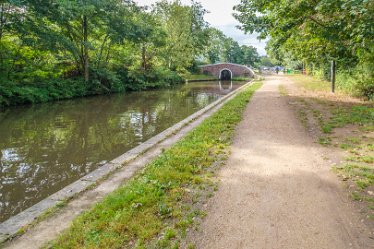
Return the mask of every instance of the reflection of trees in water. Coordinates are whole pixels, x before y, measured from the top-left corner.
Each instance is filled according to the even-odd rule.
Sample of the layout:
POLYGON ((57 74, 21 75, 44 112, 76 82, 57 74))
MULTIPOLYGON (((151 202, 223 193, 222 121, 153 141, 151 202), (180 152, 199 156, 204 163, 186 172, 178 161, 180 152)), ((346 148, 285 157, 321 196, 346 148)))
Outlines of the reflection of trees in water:
POLYGON ((220 96, 217 83, 212 90, 212 86, 191 84, 171 90, 139 92, 124 95, 106 96, 66 101, 50 104, 44 104, 31 107, 18 107, 12 108, 0 114, 0 156, 1 160, 0 183, 0 209, 1 217, 7 217, 13 212, 17 212, 55 192, 98 167, 98 163, 106 160, 110 160, 165 129, 205 106, 220 96), (12 153, 14 160, 8 160, 12 153), (8 156, 3 155, 8 152, 8 156))

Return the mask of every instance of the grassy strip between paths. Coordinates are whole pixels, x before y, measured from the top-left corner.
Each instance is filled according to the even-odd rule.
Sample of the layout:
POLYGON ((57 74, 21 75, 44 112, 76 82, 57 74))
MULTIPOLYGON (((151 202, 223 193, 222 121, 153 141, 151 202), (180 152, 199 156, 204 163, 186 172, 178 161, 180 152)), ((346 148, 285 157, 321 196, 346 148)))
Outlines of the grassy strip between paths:
POLYGON ((181 241, 186 234, 187 229, 193 225, 195 218, 202 217, 204 214, 196 204, 201 196, 210 197, 216 188, 214 180, 214 172, 223 161, 227 158, 235 127, 242 118, 243 111, 253 94, 262 84, 255 83, 240 93, 226 104, 216 113, 206 120, 183 139, 162 154, 135 177, 126 184, 109 195, 102 201, 76 219, 70 228, 61 235, 59 239, 47 246, 51 248, 179 248, 181 241))

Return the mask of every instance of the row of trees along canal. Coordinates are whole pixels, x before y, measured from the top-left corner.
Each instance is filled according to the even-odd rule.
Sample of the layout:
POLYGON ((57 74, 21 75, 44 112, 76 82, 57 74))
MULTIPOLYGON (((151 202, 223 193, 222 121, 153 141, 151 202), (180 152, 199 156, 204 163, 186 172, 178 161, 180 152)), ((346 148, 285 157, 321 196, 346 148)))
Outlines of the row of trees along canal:
POLYGON ((330 79, 330 66, 332 61, 336 62, 337 70, 336 81, 338 87, 352 94, 374 99, 374 1, 366 0, 318 0, 287 1, 271 0, 266 1, 260 0, 241 0, 240 4, 235 7, 238 12, 235 17, 242 23, 242 29, 249 33, 258 32, 261 38, 269 37, 267 48, 268 54, 283 64, 289 67, 305 67, 307 72, 325 79, 330 79))
POLYGON ((53 100, 128 90, 139 90, 166 86, 181 82, 183 77, 196 70, 198 63, 213 63, 219 61, 231 62, 252 65, 259 59, 255 48, 248 46, 241 46, 232 39, 227 37, 220 31, 210 26, 203 18, 207 12, 199 3, 192 1, 190 5, 182 5, 180 1, 161 1, 151 7, 142 7, 131 1, 125 0, 108 0, 104 1, 88 0, 52 0, 48 1, 36 0, 0 0, 0 106, 41 102, 53 100))

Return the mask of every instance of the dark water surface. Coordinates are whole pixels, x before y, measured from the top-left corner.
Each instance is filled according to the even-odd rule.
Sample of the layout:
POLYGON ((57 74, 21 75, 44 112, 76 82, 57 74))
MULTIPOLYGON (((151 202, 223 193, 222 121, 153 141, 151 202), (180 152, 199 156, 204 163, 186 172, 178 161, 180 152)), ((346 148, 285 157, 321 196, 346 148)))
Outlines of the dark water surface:
POLYGON ((54 193, 111 160, 166 129, 238 87, 243 83, 239 83, 200 82, 183 85, 165 90, 148 91, 86 98, 29 106, 9 108, 0 112, 0 222, 5 220, 54 193))

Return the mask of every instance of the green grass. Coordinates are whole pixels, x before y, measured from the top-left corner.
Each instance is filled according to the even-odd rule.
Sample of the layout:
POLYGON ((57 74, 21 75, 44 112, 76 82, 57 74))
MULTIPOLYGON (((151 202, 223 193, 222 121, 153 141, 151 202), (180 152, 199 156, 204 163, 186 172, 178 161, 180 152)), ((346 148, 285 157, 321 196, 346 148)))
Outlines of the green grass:
POLYGON ((294 80, 297 85, 311 91, 330 91, 331 87, 330 83, 326 81, 317 79, 311 76, 301 75, 292 75, 288 76, 290 77, 294 80))
POLYGON ((351 196, 354 201, 362 201, 362 199, 361 195, 357 192, 353 192, 352 191, 351 196))
POLYGON ((355 164, 348 163, 343 165, 336 167, 335 168, 336 171, 353 180, 356 184, 359 189, 363 190, 370 186, 374 185, 374 167, 366 166, 355 164))
POLYGON ((298 112, 298 117, 300 121, 304 127, 304 128, 308 128, 309 124, 308 126, 308 119, 307 114, 304 110, 300 109, 298 112))
POLYGON ((204 213, 194 207, 192 203, 193 197, 202 189, 215 188, 212 171, 219 161, 227 158, 231 141, 235 127, 242 117, 242 113, 254 91, 260 87, 261 83, 255 83, 227 103, 216 113, 191 132, 183 139, 169 149, 164 151, 159 157, 152 162, 139 174, 122 187, 112 193, 91 209, 75 219, 71 227, 49 246, 55 248, 145 248, 151 243, 155 243, 157 248, 178 248, 178 238, 183 238, 187 230, 194 222, 194 217, 204 217, 204 213))
POLYGON ((344 127, 349 124, 358 125, 362 131, 367 132, 373 131, 374 123, 374 108, 369 106, 357 105, 355 106, 347 108, 342 107, 332 108, 332 117, 326 122, 320 122, 322 132, 326 134, 331 134, 334 128, 339 128, 344 127))
POLYGON ((333 128, 343 127, 347 125, 348 124, 355 124, 361 126, 371 125, 370 126, 374 125, 374 108, 369 106, 357 106, 359 105, 348 108, 344 108, 340 107, 333 110, 333 115, 330 121, 327 125, 333 128))
POLYGON ((344 150, 346 150, 354 148, 354 145, 347 143, 343 143, 339 145, 340 148, 344 150))
POLYGON ((356 137, 348 137, 344 139, 344 141, 350 144, 360 145, 359 144, 361 143, 361 139, 356 137))
POLYGON ((320 144, 325 146, 330 145, 331 145, 332 139, 329 137, 320 137, 318 141, 319 143, 320 144))
MULTIPOLYGON (((211 75, 200 74, 196 74, 194 75, 190 75, 186 76, 186 78, 188 81, 197 80, 220 80, 216 77, 211 75)), ((234 81, 248 81, 252 80, 252 78, 244 77, 235 77, 231 80, 234 81)))
POLYGON ((248 81, 252 80, 252 78, 246 77, 233 77, 232 81, 248 81))
POLYGON ((186 77, 188 81, 189 80, 217 80, 217 77, 216 77, 209 75, 202 74, 199 74, 195 75, 190 75, 186 77))
POLYGON ((374 151, 374 144, 369 144, 365 147, 367 147, 368 151, 374 151))
POLYGON ((357 156, 351 156, 345 159, 349 161, 362 162, 371 164, 374 163, 374 157, 367 155, 361 155, 357 156))

